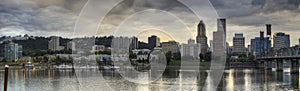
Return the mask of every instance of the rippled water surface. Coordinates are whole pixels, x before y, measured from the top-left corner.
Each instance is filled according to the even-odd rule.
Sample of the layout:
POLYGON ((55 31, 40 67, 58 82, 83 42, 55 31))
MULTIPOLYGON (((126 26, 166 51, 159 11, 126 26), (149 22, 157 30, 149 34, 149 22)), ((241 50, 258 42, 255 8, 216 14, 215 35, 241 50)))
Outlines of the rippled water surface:
MULTIPOLYGON (((195 80, 191 78, 183 79, 182 76, 185 71, 171 70, 166 70, 162 76, 154 82, 147 84, 139 84, 129 81, 125 79, 116 71, 108 70, 100 72, 96 70, 83 70, 79 71, 69 70, 35 70, 13 69, 9 69, 9 75, 8 90, 11 91, 75 91, 82 90, 87 87, 91 90, 95 90, 97 91, 102 90, 113 89, 118 91, 120 90, 153 91, 181 90, 191 89, 194 90, 211 90, 208 88, 212 87, 211 82, 213 79, 208 75, 210 71, 204 70, 200 70, 199 76, 195 80), (103 76, 100 81, 98 77, 99 74, 103 76), (205 84, 209 87, 205 89, 203 88, 204 84, 205 84), (98 85, 104 88, 99 89, 98 85), (95 80, 89 79, 90 78, 95 78, 95 80), (184 80, 190 80, 188 81, 182 81, 184 80)), ((259 91, 264 90, 295 90, 299 88, 299 75, 295 74, 291 75, 287 70, 281 72, 252 69, 229 69, 231 70, 226 70, 218 86, 218 90, 225 90, 229 91, 242 90, 252 91, 255 90, 259 91)), ((0 69, 0 87, 1 91, 3 90, 4 71, 0 69)), ((192 73, 194 71, 188 71, 192 73)))

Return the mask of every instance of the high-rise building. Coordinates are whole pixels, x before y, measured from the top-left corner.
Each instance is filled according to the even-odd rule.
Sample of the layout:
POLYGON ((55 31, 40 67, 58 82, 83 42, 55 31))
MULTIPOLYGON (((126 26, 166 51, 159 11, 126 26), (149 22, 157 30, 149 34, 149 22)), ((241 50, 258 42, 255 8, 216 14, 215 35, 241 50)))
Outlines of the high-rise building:
POLYGON ((181 44, 180 49, 182 58, 183 57, 187 57, 192 58, 199 59, 199 55, 201 52, 201 44, 199 43, 195 44, 195 42, 191 42, 196 40, 189 39, 188 42, 188 44, 181 44))
POLYGON ((179 52, 179 43, 175 41, 170 41, 166 42, 162 42, 161 44, 162 50, 165 54, 166 53, 169 51, 172 53, 176 53, 179 52))
MULTIPOLYGON (((217 26, 219 32, 220 31, 224 31, 224 32, 225 37, 224 35, 225 39, 226 40, 226 34, 227 30, 226 29, 226 19, 225 18, 221 18, 217 20, 217 24, 218 28, 217 26)), ((225 41, 225 42, 226 42, 227 41, 225 41)))
MULTIPOLYGON (((138 48, 138 39, 135 37, 130 37, 132 38, 126 37, 122 37, 122 36, 120 37, 114 37, 112 41, 112 46, 111 46, 114 50, 115 52, 120 51, 127 51, 125 52, 133 50, 138 48)), ((103 44, 102 48, 105 47, 103 44)))
POLYGON ((119 37, 114 37, 112 41, 112 46, 110 47, 114 50, 112 51, 118 53, 121 52, 129 52, 130 40, 130 38, 126 37, 121 37, 123 36, 119 37))
POLYGON ((69 41, 67 44, 67 49, 70 50, 76 50, 75 47, 75 43, 73 41, 69 41))
POLYGON ((273 25, 269 24, 266 24, 267 35, 271 35, 271 26, 273 25))
POLYGON ((130 46, 130 50, 138 49, 139 45, 138 38, 136 37, 132 37, 131 40, 130 46))
POLYGON ((210 42, 210 48, 209 48, 212 53, 213 49, 213 40, 208 41, 210 42))
POLYGON ((247 54, 251 53, 251 49, 252 51, 251 46, 251 45, 247 45, 247 54))
POLYGON ((221 35, 225 38, 222 38, 224 43, 223 42, 223 46, 227 47, 226 46, 226 42, 228 42, 226 40, 227 36, 226 38, 227 34, 226 31, 227 33, 226 26, 226 19, 224 18, 219 18, 217 21, 217 31, 222 31, 223 33, 223 35, 221 35))
POLYGON ((7 62, 8 61, 16 61, 22 57, 22 46, 12 42, 9 43, 4 45, 4 56, 7 62))
POLYGON ((217 22, 217 27, 218 27, 216 32, 213 32, 213 47, 212 45, 213 51, 212 56, 215 57, 221 58, 225 55, 227 50, 226 49, 226 20, 222 18, 220 19, 218 19, 217 22))
POLYGON ((299 45, 300 47, 300 37, 298 41, 299 41, 298 47, 299 45))
POLYGON ((287 34, 280 32, 276 33, 275 33, 273 37, 273 46, 274 50, 278 50, 282 48, 286 48, 290 47, 290 36, 287 34))
POLYGON ((223 43, 226 43, 222 41, 224 41, 224 37, 223 37, 224 35, 224 31, 215 31, 217 32, 213 32, 213 55, 218 56, 222 56, 226 50, 226 49, 224 45, 227 45, 223 43))
POLYGON ((156 47, 159 47, 160 45, 160 38, 154 35, 150 36, 152 37, 148 37, 148 47, 151 51, 152 50, 156 47))
POLYGON ((271 39, 270 41, 269 37, 264 37, 262 40, 260 37, 256 37, 253 39, 251 39, 251 43, 250 46, 249 51, 256 56, 261 55, 267 55, 267 51, 268 53, 271 49, 271 39))
POLYGON ((197 43, 201 44, 201 53, 206 53, 208 50, 207 38, 206 33, 206 28, 204 22, 201 20, 198 25, 197 30, 198 30, 197 33, 198 31, 196 38, 197 43))
POLYGON ((57 36, 52 36, 51 39, 48 44, 48 49, 53 50, 60 50, 64 49, 64 47, 59 45, 60 38, 57 36))
POLYGON ((236 52, 241 53, 245 52, 245 36, 244 38, 243 33, 236 33, 234 37, 233 38, 233 52, 236 52))

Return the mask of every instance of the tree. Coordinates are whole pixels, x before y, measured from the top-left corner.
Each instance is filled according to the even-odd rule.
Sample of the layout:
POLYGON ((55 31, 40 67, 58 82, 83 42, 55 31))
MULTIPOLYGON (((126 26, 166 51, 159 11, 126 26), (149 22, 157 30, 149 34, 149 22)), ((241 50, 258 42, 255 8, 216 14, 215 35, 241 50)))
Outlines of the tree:
POLYGON ((211 57, 212 53, 211 52, 207 52, 206 54, 205 52, 204 59, 206 61, 211 61, 211 57))
POLYGON ((181 56, 180 52, 175 52, 177 53, 173 53, 173 59, 176 60, 181 60, 181 56))
POLYGON ((199 56, 201 62, 204 58, 204 56, 201 52, 199 55, 199 56))
POLYGON ((169 51, 164 55, 166 56, 167 64, 168 66, 171 60, 172 56, 172 55, 171 51, 169 51))
POLYGON ((132 59, 136 59, 137 57, 137 55, 132 52, 129 53, 129 58, 132 59))

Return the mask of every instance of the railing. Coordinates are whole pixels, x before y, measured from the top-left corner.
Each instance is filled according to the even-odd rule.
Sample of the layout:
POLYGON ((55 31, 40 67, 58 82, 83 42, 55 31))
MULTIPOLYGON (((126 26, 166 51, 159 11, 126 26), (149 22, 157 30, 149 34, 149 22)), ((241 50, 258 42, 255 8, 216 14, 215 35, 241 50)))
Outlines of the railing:
POLYGON ((300 55, 294 55, 292 56, 273 56, 265 57, 261 57, 257 58, 258 60, 263 59, 300 59, 300 55))

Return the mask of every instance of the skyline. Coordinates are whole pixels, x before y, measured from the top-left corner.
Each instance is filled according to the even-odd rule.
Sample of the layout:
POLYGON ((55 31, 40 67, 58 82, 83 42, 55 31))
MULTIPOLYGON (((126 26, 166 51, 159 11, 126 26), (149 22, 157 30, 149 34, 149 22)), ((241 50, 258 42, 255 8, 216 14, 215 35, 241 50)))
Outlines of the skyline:
MULTIPOLYGON (((272 24, 272 35, 276 32, 283 32, 291 35, 291 45, 298 44, 298 34, 300 21, 300 15, 298 14, 300 11, 299 5, 300 1, 294 0, 252 0, 248 1, 238 0, 227 1, 217 0, 210 0, 220 17, 225 17, 227 20, 227 40, 231 46, 234 33, 243 33, 245 37, 246 45, 250 43, 250 39, 260 36, 252 36, 255 35, 259 35, 259 31, 265 31, 265 24, 272 24)), ((54 35, 66 37, 71 37, 72 35, 73 28, 82 8, 86 2, 86 0, 79 0, 75 1, 71 0, 42 1, 36 0, 28 0, 24 1, 20 0, 1 0, 0 25, 1 36, 5 35, 12 36, 22 34, 22 35, 27 34, 37 36, 49 36, 54 35)), ((107 15, 103 22, 97 35, 103 36, 108 35, 106 36, 112 35, 110 31, 116 28, 114 25, 129 14, 139 11, 140 9, 147 8, 160 9, 175 13, 181 18, 183 17, 187 20, 196 19, 194 15, 190 15, 191 11, 186 11, 186 8, 180 6, 180 3, 169 0, 162 1, 156 0, 150 2, 146 0, 140 1, 133 0, 128 2, 124 2, 120 7, 117 7, 107 15), (134 8, 127 10, 120 10, 129 7, 134 8), (104 30, 106 31, 99 31, 104 30)), ((164 41, 171 40, 170 36, 164 36, 160 33, 148 32, 140 35, 142 41, 147 41, 145 37, 152 35, 162 36, 160 40, 164 41)), ((200 20, 191 20, 195 23, 186 24, 192 32, 192 36, 189 38, 195 39, 197 32, 197 25, 200 20)), ((212 32, 217 30, 213 27, 207 26, 207 32, 208 41, 212 39, 212 32)), ((154 30, 159 28, 152 26, 142 26, 145 28, 149 28, 154 30)), ((187 41, 181 41, 175 40, 184 44, 187 41)), ((139 19, 134 19, 131 21, 135 21, 139 19)), ((203 23, 211 23, 205 21, 203 23)))

